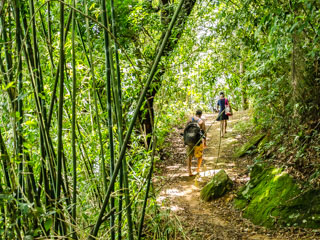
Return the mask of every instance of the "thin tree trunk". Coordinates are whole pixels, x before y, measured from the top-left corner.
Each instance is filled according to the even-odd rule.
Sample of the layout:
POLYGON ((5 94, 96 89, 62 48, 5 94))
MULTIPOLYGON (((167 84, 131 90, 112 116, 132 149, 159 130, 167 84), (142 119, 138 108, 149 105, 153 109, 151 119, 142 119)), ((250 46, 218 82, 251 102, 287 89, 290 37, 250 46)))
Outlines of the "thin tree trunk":
MULTIPOLYGON (((147 104, 145 104, 139 115, 140 122, 143 126, 142 129, 145 129, 145 133, 147 137, 147 143, 150 144, 151 140, 150 136, 151 136, 153 129, 152 120, 154 117, 154 109, 153 107, 154 103, 154 99, 161 85, 161 78, 165 72, 164 66, 160 66, 160 68, 155 76, 155 83, 151 89, 147 93, 146 98, 147 104)), ((189 15, 190 15, 193 8, 196 2, 195 0, 185 0, 181 11, 182 11, 181 17, 177 20, 175 37, 170 39, 167 43, 163 52, 163 56, 168 56, 172 51, 175 47, 182 35, 185 24, 189 15)), ((171 4, 169 0, 161 0, 162 4, 164 7, 161 13, 162 24, 167 25, 169 21, 170 12, 169 11, 168 5, 171 4)), ((164 30, 160 39, 163 39, 166 33, 164 30)), ((159 43, 157 50, 160 47, 159 43)))
POLYGON ((242 100, 242 108, 243 110, 247 110, 248 108, 248 101, 247 97, 246 84, 243 82, 245 82, 244 78, 243 74, 244 76, 244 62, 242 61, 240 61, 239 69, 240 79, 241 90, 242 100))

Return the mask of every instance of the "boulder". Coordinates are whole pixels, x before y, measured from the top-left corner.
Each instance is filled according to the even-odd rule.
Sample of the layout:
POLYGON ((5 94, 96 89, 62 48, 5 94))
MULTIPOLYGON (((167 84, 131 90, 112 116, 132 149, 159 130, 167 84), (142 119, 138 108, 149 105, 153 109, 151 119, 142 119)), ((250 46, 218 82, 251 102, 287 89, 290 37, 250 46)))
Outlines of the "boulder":
POLYGON ((233 183, 231 179, 229 177, 224 170, 220 170, 212 179, 207 185, 202 188, 200 195, 201 199, 205 201, 210 201, 218 198, 221 197, 230 190, 232 189, 233 183))
POLYGON ((266 135, 264 132, 263 134, 259 134, 254 136, 246 143, 239 149, 235 152, 233 156, 234 158, 238 158, 244 156, 247 152, 249 150, 254 147, 258 145, 259 143, 266 135))
POLYGON ((278 226, 296 226, 310 228, 320 228, 320 190, 307 188, 303 189, 299 187, 302 184, 298 184, 284 169, 270 166, 265 166, 256 164, 252 169, 250 176, 250 180, 245 186, 240 189, 234 202, 236 208, 243 210, 243 216, 251 220, 254 224, 261 225, 271 228, 278 226))

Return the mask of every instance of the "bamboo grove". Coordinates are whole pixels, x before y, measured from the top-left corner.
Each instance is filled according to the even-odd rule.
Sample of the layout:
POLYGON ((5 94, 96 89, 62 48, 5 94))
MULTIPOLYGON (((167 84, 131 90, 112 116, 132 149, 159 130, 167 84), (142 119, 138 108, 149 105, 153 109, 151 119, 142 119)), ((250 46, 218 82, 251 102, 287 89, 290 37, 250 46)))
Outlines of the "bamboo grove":
POLYGON ((0 46, 1 87, 0 156, 1 163, 0 182, 0 238, 9 239, 43 239, 50 238, 95 239, 96 237, 116 239, 140 239, 143 235, 144 221, 152 174, 156 141, 153 137, 151 162, 146 166, 148 170, 144 181, 136 184, 129 175, 134 163, 128 165, 127 158, 128 146, 147 93, 156 73, 161 58, 166 47, 184 2, 176 3, 176 7, 160 40, 142 90, 136 101, 130 117, 124 117, 122 91, 122 67, 120 57, 127 62, 126 67, 134 71, 135 67, 129 56, 117 37, 117 29, 116 8, 113 0, 95 2, 84 0, 30 1, 10 0, 0 2, 1 37, 0 46), (103 40, 104 58, 97 57, 96 43, 92 41, 94 34, 103 40), (138 208, 136 203, 141 193, 145 193, 138 208))

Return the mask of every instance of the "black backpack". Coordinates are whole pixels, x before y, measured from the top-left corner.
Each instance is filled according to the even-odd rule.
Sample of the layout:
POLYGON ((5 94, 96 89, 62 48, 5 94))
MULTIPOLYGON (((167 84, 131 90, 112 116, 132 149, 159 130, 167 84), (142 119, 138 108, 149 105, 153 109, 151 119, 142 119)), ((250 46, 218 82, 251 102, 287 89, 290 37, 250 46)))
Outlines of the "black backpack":
POLYGON ((190 146, 200 145, 201 143, 200 138, 201 140, 202 134, 202 132, 200 126, 197 121, 193 119, 193 121, 189 122, 186 127, 185 126, 183 137, 184 135, 184 144, 190 146))

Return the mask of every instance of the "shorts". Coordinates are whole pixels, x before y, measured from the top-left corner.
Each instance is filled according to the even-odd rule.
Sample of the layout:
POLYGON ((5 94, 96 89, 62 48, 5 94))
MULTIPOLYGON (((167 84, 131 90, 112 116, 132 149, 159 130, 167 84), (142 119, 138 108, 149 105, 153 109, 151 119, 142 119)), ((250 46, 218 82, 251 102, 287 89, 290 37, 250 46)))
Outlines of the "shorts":
POLYGON ((226 120, 230 119, 229 118, 229 116, 224 113, 226 112, 222 112, 222 115, 220 111, 217 119, 217 121, 226 120))
POLYGON ((195 147, 187 146, 187 152, 188 156, 195 156, 197 158, 201 158, 203 156, 204 144, 202 143, 198 146, 193 146, 195 147))

